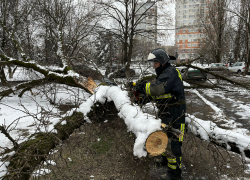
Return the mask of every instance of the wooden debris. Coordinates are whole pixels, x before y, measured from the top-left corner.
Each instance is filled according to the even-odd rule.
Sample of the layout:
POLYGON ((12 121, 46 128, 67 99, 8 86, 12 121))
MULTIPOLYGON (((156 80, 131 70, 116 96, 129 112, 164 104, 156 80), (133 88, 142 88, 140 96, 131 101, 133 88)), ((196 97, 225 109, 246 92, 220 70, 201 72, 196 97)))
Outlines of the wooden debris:
POLYGON ((74 78, 74 81, 78 84, 89 90, 93 95, 94 93, 94 89, 98 88, 97 87, 97 84, 94 82, 92 78, 88 77, 89 78, 81 77, 79 78, 74 78))

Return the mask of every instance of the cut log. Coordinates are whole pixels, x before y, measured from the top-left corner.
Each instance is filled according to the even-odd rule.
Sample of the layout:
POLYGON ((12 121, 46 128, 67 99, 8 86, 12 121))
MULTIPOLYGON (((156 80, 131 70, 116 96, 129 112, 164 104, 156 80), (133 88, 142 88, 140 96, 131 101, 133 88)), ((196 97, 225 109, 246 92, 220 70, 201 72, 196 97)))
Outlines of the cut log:
POLYGON ((157 156, 165 152, 168 142, 168 137, 165 132, 159 131, 157 131, 150 134, 146 141, 146 149, 148 153, 152 156, 157 156))

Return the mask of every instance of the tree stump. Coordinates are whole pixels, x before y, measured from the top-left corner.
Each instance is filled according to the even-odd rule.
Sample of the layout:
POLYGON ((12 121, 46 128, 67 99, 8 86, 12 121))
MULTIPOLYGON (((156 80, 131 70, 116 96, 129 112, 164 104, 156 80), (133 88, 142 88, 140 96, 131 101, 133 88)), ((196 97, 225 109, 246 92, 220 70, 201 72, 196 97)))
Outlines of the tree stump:
POLYGON ((157 131, 150 134, 146 141, 146 149, 148 153, 152 156, 157 156, 165 152, 168 142, 168 138, 167 134, 162 131, 157 131))

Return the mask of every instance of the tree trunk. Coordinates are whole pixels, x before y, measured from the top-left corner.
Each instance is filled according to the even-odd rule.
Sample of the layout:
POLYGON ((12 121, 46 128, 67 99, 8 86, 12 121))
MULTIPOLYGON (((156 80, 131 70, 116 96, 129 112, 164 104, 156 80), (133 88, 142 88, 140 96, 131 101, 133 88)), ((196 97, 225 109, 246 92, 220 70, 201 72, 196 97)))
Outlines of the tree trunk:
POLYGON ((4 66, 0 66, 0 77, 2 85, 3 86, 7 86, 8 84, 4 70, 4 66))
POLYGON ((11 66, 8 66, 8 70, 9 76, 10 79, 14 77, 13 76, 17 68, 17 65, 15 68, 14 67, 12 71, 11 66))
MULTIPOLYGON (((248 73, 250 62, 250 42, 249 44, 250 38, 250 24, 249 20, 246 24, 247 36, 247 57, 245 61, 245 71, 243 75, 247 75, 248 73)), ((248 6, 247 9, 248 7, 247 11, 248 15, 248 19, 250 20, 250 5, 248 1, 247 6, 248 6)))
POLYGON ((58 133, 57 134, 53 133, 38 133, 31 135, 33 137, 19 145, 21 146, 15 149, 15 154, 11 157, 9 161, 10 163, 8 167, 8 174, 2 179, 7 180, 11 180, 15 179, 22 180, 26 180, 30 178, 31 174, 40 163, 45 160, 49 153, 49 151, 55 147, 55 145, 68 138, 72 134, 75 129, 80 127, 84 123, 84 119, 83 114, 78 112, 74 112, 72 116, 61 119, 67 121, 67 124, 63 125, 59 123, 54 126, 58 133))

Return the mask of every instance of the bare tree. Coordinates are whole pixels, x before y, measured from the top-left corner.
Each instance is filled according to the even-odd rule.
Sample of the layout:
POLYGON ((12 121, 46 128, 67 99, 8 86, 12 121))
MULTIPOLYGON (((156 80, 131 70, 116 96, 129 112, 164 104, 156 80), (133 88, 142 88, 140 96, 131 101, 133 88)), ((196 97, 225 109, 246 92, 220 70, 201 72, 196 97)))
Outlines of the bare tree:
POLYGON ((236 25, 237 23, 236 32, 235 41, 234 56, 236 60, 243 59, 244 59, 246 65, 244 74, 245 76, 248 72, 249 67, 250 63, 250 37, 250 23, 249 19, 250 15, 250 2, 246 0, 240 0, 238 1, 234 1, 231 6, 230 8, 225 8, 226 11, 230 12, 232 17, 235 17, 236 25))
POLYGON ((203 56, 208 57, 209 57, 210 61, 215 62, 221 62, 224 55, 228 50, 228 45, 226 40, 227 34, 226 35, 227 25, 227 14, 225 8, 229 7, 228 6, 229 0, 216 0, 218 1, 214 1, 214 3, 210 3, 208 7, 209 7, 205 17, 204 18, 202 17, 199 19, 201 24, 201 29, 204 29, 205 39, 206 43, 203 48, 203 56))
MULTIPOLYGON (((90 2, 81 4, 75 4, 73 0, 63 1, 59 0, 47 2, 49 1, 37 0, 34 4, 24 0, 22 1, 27 3, 20 5, 22 3, 16 0, 16 9, 18 9, 18 15, 26 13, 24 17, 17 19, 15 24, 11 25, 13 19, 12 16, 7 20, 7 16, 1 16, 0 23, 5 39, 3 39, 2 47, 0 52, 1 60, 0 64, 2 68, 1 71, 4 72, 3 66, 20 66, 28 68, 43 74, 45 78, 41 78, 40 80, 36 80, 17 86, 16 91, 21 90, 20 96, 27 90, 28 90, 35 86, 48 83, 53 81, 65 84, 69 83, 74 86, 79 86, 73 79, 69 80, 65 80, 69 77, 63 77, 59 74, 66 74, 73 69, 71 67, 73 61, 86 61, 86 52, 92 48, 87 48, 94 33, 93 30, 98 20, 97 15, 94 10, 95 8, 90 2), (56 68, 48 67, 42 68, 39 63, 43 65, 57 65, 56 68), (37 54, 32 55, 35 59, 31 59, 29 52, 31 52, 31 47, 37 54), (23 28, 26 33, 26 35, 28 31, 29 37, 27 41, 27 36, 23 35, 23 28), (13 45, 6 48, 6 41, 13 45), (26 24, 27 20, 29 20, 30 24, 26 24), (11 52, 17 52, 16 54, 11 52), (27 14, 27 9, 29 10, 27 14)), ((1 92, 1 96, 3 97, 13 92, 12 87, 8 90, 1 92)), ((12 8, 5 8, 5 14, 10 14, 12 8)), ((5 7, 6 3, 2 5, 5 7)), ((3 76, 1 77, 7 79, 3 76)))
MULTIPOLYGON (((143 0, 145 1, 133 0, 122 0, 114 1, 109 0, 105 1, 96 1, 96 4, 103 8, 105 17, 113 22, 116 25, 106 29, 110 30, 109 31, 121 41, 122 45, 123 54, 122 63, 126 65, 126 74, 129 78, 129 69, 132 57, 135 38, 139 36, 141 40, 150 35, 148 34, 153 34, 153 43, 155 47, 155 40, 157 37, 157 18, 158 18, 156 10, 155 11, 151 11, 154 6, 157 6, 157 9, 161 7, 169 1, 162 1, 158 0, 154 1, 149 1, 143 0), (154 28, 147 29, 140 27, 140 25, 150 25, 154 28), (153 23, 146 19, 154 19, 153 23)), ((170 18, 169 17, 165 19, 164 24, 169 23, 170 18)), ((166 9, 163 14, 167 14, 166 9)))
MULTIPOLYGON (((33 3, 28 0, 24 0, 20 1, 16 0, 10 1, 4 0, 0 2, 1 7, 0 11, 1 15, 1 30, 0 28, 1 36, 0 34, 1 40, 1 49, 6 55, 11 56, 16 58, 20 57, 19 51, 17 49, 15 45, 16 44, 11 41, 11 37, 15 36, 19 36, 17 40, 21 42, 21 40, 25 49, 27 45, 27 55, 31 57, 30 41, 30 37, 28 27, 30 23, 28 20, 33 6, 33 3)), ((8 83, 6 79, 6 73, 4 70, 5 65, 0 67, 1 76, 1 80, 2 84, 7 85, 8 85, 8 83)), ((13 74, 16 70, 16 66, 12 66, 8 65, 6 67, 8 68, 9 78, 12 78, 13 74)))

